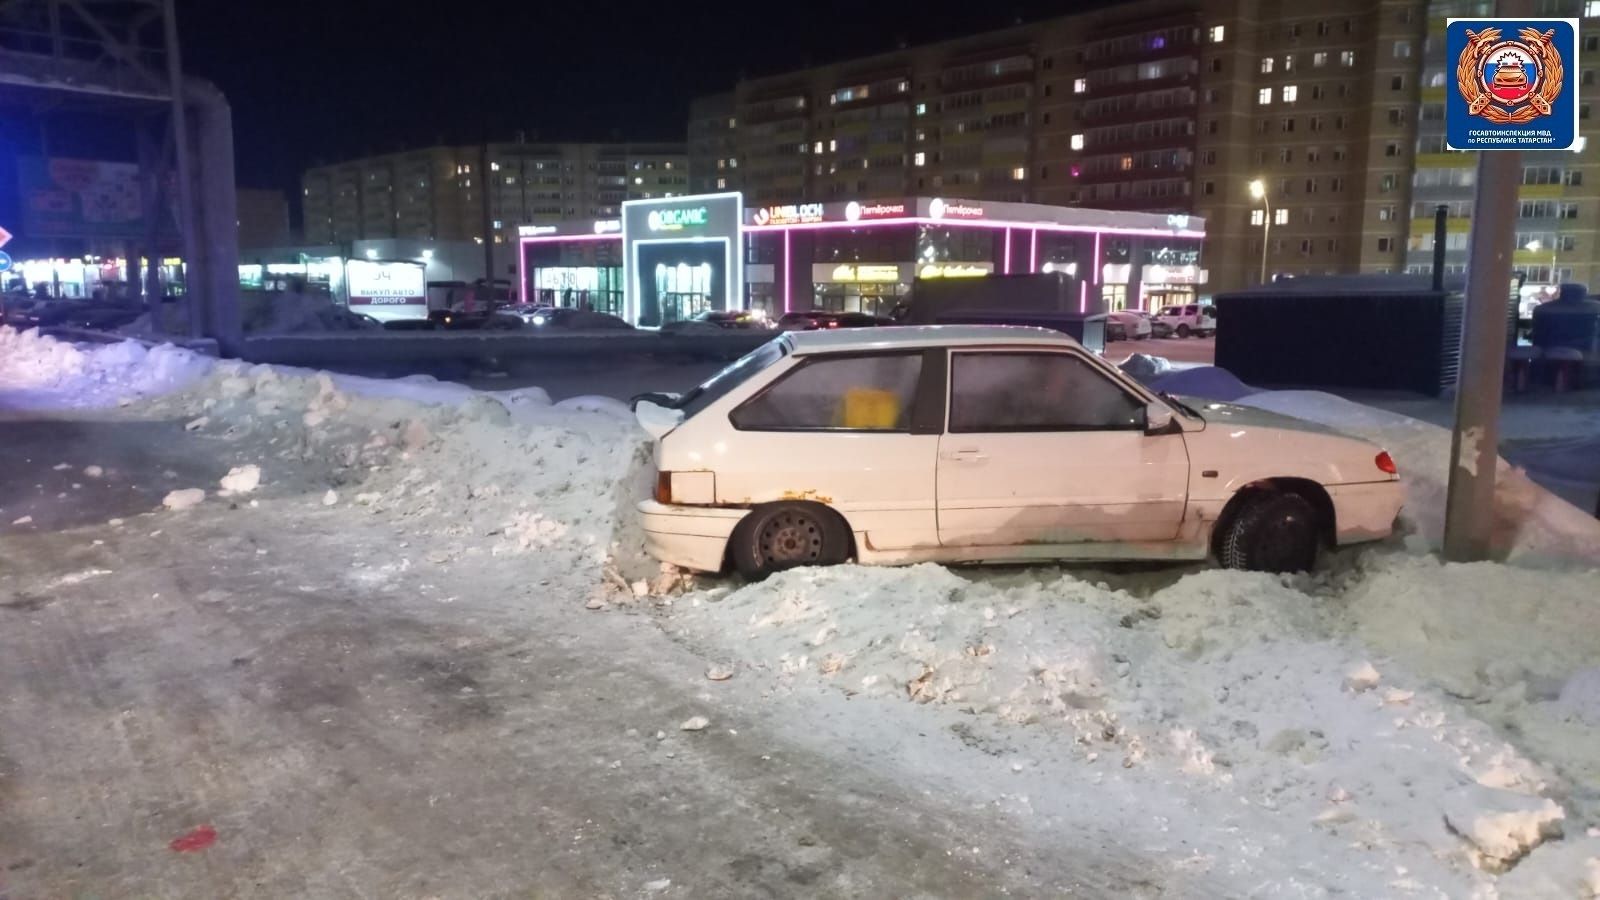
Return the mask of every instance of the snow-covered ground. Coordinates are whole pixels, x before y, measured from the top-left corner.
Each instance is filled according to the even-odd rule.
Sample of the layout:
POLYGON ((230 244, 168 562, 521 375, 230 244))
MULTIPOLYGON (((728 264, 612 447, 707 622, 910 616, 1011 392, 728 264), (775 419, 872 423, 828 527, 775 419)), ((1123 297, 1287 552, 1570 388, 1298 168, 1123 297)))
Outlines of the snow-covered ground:
POLYGON ((1496 563, 1442 564, 1436 555, 1450 435, 1436 426, 1314 392, 1251 393, 1239 402, 1310 418, 1385 443, 1407 480, 1406 534, 1382 545, 1340 552, 1316 575, 1282 578, 1201 568, 840 569, 791 571, 759 584, 682 577, 647 560, 629 509, 650 485, 646 442, 617 401, 586 397, 554 404, 537 388, 492 394, 425 379, 381 381, 213 361, 168 348, 76 347, 0 329, 0 407, 93 408, 173 422, 173 439, 208 443, 231 460, 226 484, 172 484, 205 493, 199 504, 268 502, 306 511, 333 504, 365 510, 380 541, 400 522, 426 546, 397 545, 390 571, 361 570, 351 577, 402 577, 409 558, 510 557, 578 617, 586 608, 653 617, 667 634, 706 657, 709 675, 744 680, 843 739, 840 758, 897 779, 928 779, 1006 817, 1042 843, 1094 829, 1164 860, 1152 883, 1175 885, 1202 874, 1249 896, 1586 897, 1600 896, 1600 523, 1504 466, 1497 498, 1496 563), (974 752, 958 757, 906 739, 917 729, 952 733, 974 752))

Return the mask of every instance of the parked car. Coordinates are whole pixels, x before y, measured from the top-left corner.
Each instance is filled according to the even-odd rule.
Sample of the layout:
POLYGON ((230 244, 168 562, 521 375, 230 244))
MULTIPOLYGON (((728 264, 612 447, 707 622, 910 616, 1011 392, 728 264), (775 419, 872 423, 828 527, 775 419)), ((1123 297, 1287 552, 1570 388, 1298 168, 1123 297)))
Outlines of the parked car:
POLYGON ((945 326, 789 332, 766 343, 683 395, 636 398, 636 418, 655 439, 655 497, 638 505, 649 551, 662 562, 713 573, 729 566, 750 578, 801 565, 995 562, 1058 560, 1216 560, 1228 567, 1280 572, 1310 569, 1322 547, 1382 539, 1391 533, 1404 496, 1395 465, 1383 449, 1292 418, 1220 403, 1191 404, 1151 392, 1063 333, 1033 328, 945 326))
POLYGON ((660 326, 660 333, 667 334, 682 332, 707 331, 713 328, 726 329, 758 329, 769 330, 775 328, 775 324, 762 310, 704 310, 690 318, 665 323, 660 326))
POLYGON ((785 313, 777 322, 777 329, 786 331, 885 326, 895 324, 890 319, 859 312, 845 312, 814 310, 785 313))
POLYGON ((448 330, 514 330, 522 328, 524 324, 523 320, 518 316, 500 309, 490 310, 486 309, 468 310, 456 308, 430 311, 429 319, 436 327, 448 330))
POLYGON ((1180 338, 1187 338, 1192 335, 1202 337, 1210 336, 1216 332, 1215 308, 1208 305, 1189 304, 1185 305, 1164 307, 1155 314, 1154 319, 1164 323, 1180 338))
POLYGON ((547 307, 536 309, 526 314, 528 322, 538 328, 548 330, 632 330, 633 326, 620 317, 603 312, 566 307, 547 307))
POLYGON ((1120 340, 1143 340, 1152 336, 1151 320, 1140 312, 1128 310, 1118 310, 1106 314, 1105 339, 1107 343, 1120 340))

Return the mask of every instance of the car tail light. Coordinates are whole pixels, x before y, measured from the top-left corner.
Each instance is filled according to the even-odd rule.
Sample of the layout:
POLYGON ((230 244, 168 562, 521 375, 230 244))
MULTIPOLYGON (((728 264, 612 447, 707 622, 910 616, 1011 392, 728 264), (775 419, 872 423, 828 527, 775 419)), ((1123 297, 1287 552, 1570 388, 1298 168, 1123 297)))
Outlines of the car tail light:
POLYGON ((1384 451, 1378 454, 1375 459, 1375 463, 1378 469, 1385 473, 1392 475, 1398 475, 1398 470, 1396 464, 1388 452, 1384 451))
POLYGON ((672 500, 672 472, 658 472, 655 490, 655 501, 664 504, 670 504, 672 500))

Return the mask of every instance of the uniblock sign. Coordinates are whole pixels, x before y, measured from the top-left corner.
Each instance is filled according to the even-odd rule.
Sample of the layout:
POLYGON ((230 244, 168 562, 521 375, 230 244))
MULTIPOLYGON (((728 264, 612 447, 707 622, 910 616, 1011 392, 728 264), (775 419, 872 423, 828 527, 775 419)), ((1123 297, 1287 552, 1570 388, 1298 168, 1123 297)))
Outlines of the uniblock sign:
POLYGON ((1453 79, 1447 77, 1446 117, 1447 143, 1451 150, 1571 150, 1578 137, 1578 19, 1452 18, 1447 21, 1446 40, 1447 58, 1453 65, 1453 79))
POLYGON ((428 313, 425 271, 425 266, 414 262, 351 260, 347 265, 347 289, 351 308, 381 321, 426 318, 428 313))

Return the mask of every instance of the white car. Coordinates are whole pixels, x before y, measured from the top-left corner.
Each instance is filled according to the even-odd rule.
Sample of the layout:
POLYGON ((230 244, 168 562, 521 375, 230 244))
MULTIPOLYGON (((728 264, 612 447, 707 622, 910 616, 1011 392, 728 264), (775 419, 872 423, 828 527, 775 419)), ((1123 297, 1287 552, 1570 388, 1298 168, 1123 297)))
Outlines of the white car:
POLYGON ((1179 338, 1186 338, 1192 335, 1202 337, 1214 334, 1216 329, 1215 310, 1210 305, 1189 304, 1164 307, 1155 313, 1154 318, 1163 323, 1179 338))
POLYGON ((1194 406, 1147 390, 1061 332, 1005 326, 922 326, 790 332, 759 347, 689 393, 636 402, 639 423, 655 438, 655 497, 638 505, 650 553, 661 561, 704 573, 735 569, 749 578, 800 565, 1007 562, 1054 560, 1202 560, 1213 554, 1225 566, 1280 572, 1312 568, 1320 548, 1389 537, 1403 498, 1396 467, 1383 449, 1292 418, 1214 402, 1194 406))
POLYGON ((1117 310, 1106 314, 1107 320, 1105 334, 1105 339, 1107 343, 1118 340, 1144 340, 1151 337, 1152 329, 1152 322, 1145 314, 1128 310, 1117 310))

